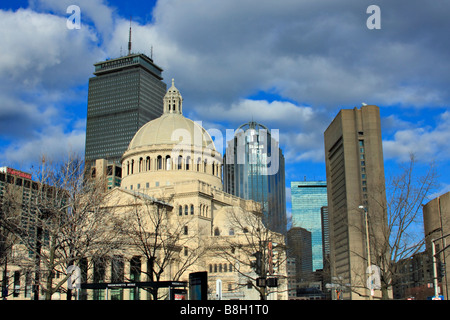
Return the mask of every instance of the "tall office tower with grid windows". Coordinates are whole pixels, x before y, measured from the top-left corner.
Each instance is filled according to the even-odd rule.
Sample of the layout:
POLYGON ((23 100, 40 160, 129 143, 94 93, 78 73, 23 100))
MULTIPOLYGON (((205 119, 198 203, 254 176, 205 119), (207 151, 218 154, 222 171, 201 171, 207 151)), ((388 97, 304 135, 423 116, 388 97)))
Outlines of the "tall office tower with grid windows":
POLYGON ((380 255, 385 255, 380 250, 385 239, 386 213, 386 200, 382 143, 379 107, 371 105, 364 105, 360 108, 341 110, 326 130, 324 134, 327 183, 330 244, 330 260, 331 276, 335 277, 351 287, 344 294, 344 299, 367 299, 379 297, 382 293, 378 290, 372 292, 367 287, 367 266, 380 264, 380 255))
POLYGON ((85 156, 86 166, 91 168, 95 163, 95 159, 105 159, 112 163, 120 164, 120 160, 131 140, 140 127, 148 122, 161 116, 163 112, 163 99, 166 92, 166 85, 162 80, 162 69, 155 64, 151 58, 143 54, 130 54, 126 56, 93 64, 95 68, 94 77, 89 79, 85 156))

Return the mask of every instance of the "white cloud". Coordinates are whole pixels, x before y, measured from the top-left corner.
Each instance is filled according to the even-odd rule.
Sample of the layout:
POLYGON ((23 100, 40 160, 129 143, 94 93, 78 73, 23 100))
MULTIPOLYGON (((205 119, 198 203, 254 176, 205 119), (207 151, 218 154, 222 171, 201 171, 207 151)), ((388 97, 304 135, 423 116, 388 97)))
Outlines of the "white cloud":
POLYGON ((397 131, 391 140, 383 140, 383 146, 384 158, 389 159, 394 158, 400 161, 408 161, 411 153, 413 153, 418 161, 446 160, 450 155, 450 111, 446 111, 439 116, 435 127, 418 127, 407 129, 397 131))
POLYGON ((7 164, 20 164, 21 167, 25 169, 29 168, 34 164, 38 163, 42 156, 49 160, 57 160, 69 154, 75 154, 84 155, 85 134, 85 130, 76 129, 65 133, 63 128, 59 126, 49 127, 32 139, 12 145, 4 150, 4 153, 0 157, 1 162, 7 164))
MULTIPOLYGON (((183 95, 185 113, 210 125, 224 121, 233 128, 252 119, 279 130, 286 157, 290 161, 323 161, 323 131, 338 108, 359 105, 362 101, 379 105, 406 105, 414 107, 442 105, 449 100, 450 64, 447 34, 450 24, 445 13, 450 5, 445 3, 424 5, 419 1, 410 1, 407 5, 384 1, 380 5, 382 9, 382 30, 371 31, 366 28, 367 4, 353 1, 313 0, 275 2, 267 0, 257 2, 200 0, 165 0, 156 2, 152 22, 133 19, 133 51, 149 54, 152 45, 154 61, 163 68, 167 83, 173 76, 183 95), (277 93, 283 101, 252 100, 247 98, 260 91, 277 93)), ((32 0, 29 8, 16 11, 0 11, 0 36, 3 48, 0 61, 0 84, 5 101, 14 101, 23 113, 20 117, 10 107, 0 106, 2 115, 7 114, 12 119, 21 119, 30 124, 28 133, 40 141, 44 126, 56 127, 58 123, 73 123, 71 119, 64 118, 65 104, 73 102, 73 87, 87 82, 93 71, 93 63, 108 57, 115 57, 127 51, 129 17, 123 17, 114 6, 114 1, 89 0, 32 0), (80 5, 82 29, 69 31, 66 26, 66 8, 72 4, 80 5)), ((425 155, 447 145, 437 134, 437 129, 405 126, 391 139, 385 141, 385 158, 401 157, 411 149, 425 155)))
POLYGON ((96 46, 97 37, 95 32, 88 27, 77 30, 69 30, 66 26, 66 18, 46 13, 39 13, 26 8, 15 11, 0 11, 0 36, 3 48, 0 60, 0 130, 4 152, 0 158, 3 163, 29 164, 31 159, 36 160, 44 153, 55 157, 59 151, 64 152, 70 148, 79 152, 84 152, 84 130, 79 130, 78 118, 68 118, 75 114, 67 109, 76 101, 80 100, 79 92, 73 88, 85 84, 92 72, 92 63, 102 56, 102 49, 96 46))

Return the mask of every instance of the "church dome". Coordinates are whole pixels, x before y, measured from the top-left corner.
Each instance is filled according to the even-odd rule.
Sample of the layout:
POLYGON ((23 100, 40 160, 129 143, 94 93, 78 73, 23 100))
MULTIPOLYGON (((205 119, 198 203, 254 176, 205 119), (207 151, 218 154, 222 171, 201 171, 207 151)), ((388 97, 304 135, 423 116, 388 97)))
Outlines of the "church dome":
POLYGON ((215 188, 221 190, 222 160, 221 154, 216 149, 210 134, 199 124, 183 116, 182 111, 182 98, 172 79, 172 85, 167 92, 164 98, 164 112, 162 116, 149 122, 140 128, 131 141, 122 158, 122 176, 121 187, 131 190, 155 190, 161 187, 195 181, 199 181, 215 188))
POLYGON ((160 117, 149 122, 140 128, 131 141, 127 150, 129 150, 144 146, 168 144, 194 146, 204 148, 208 148, 216 150, 212 139, 208 132, 199 124, 183 116, 182 111, 182 98, 180 93, 174 85, 174 80, 172 80, 172 86, 168 91, 164 99, 164 114, 160 117))

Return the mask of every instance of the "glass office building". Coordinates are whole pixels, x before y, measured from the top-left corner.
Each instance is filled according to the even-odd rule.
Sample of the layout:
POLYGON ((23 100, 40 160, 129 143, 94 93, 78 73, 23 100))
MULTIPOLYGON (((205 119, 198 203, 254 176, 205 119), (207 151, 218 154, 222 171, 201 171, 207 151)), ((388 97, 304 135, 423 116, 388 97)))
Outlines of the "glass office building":
POLYGON ((227 146, 226 153, 223 159, 224 163, 223 178, 224 191, 245 199, 251 199, 262 204, 265 224, 269 229, 286 235, 286 207, 285 184, 285 161, 277 140, 273 137, 271 132, 264 126, 255 122, 249 122, 241 126, 237 129, 233 139, 227 142, 227 146))
POLYGON ((86 164, 89 167, 93 165, 96 159, 106 159, 120 164, 120 158, 127 148, 131 140, 140 127, 146 123, 161 116, 163 111, 163 99, 166 92, 166 85, 162 80, 162 69, 153 63, 152 59, 143 54, 130 54, 130 55, 115 59, 105 61, 94 64, 95 68, 94 77, 89 79, 85 156, 86 164))
POLYGON ((291 181, 291 188, 292 216, 292 223, 294 227, 301 227, 311 232, 311 237, 313 261, 313 271, 320 269, 323 269, 323 254, 322 231, 322 207, 327 206, 327 186, 326 181, 291 181))

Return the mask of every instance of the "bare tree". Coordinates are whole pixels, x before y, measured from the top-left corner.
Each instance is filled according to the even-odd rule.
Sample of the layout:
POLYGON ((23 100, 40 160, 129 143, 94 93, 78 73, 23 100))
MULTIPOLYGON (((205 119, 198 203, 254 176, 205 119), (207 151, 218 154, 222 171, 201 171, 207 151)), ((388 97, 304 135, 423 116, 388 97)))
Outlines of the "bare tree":
MULTIPOLYGON (((79 156, 69 155, 66 160, 56 163, 46 162, 44 157, 41 165, 36 172, 36 179, 30 190, 27 206, 18 202, 20 198, 12 196, 6 200, 10 204, 8 208, 2 207, 12 216, 16 216, 17 220, 2 221, 19 241, 15 245, 33 256, 21 255, 21 265, 34 268, 34 299, 39 299, 40 291, 44 292, 45 299, 50 300, 53 294, 64 289, 63 285, 71 275, 67 273, 67 268, 89 257, 103 255, 112 250, 114 246, 119 244, 115 241, 117 235, 108 219, 110 213, 102 209, 102 205, 105 201, 104 182, 99 180, 86 180, 84 172, 84 163, 79 156)), ((68 291, 68 297, 72 296, 68 291)))
MULTIPOLYGON (((285 268, 286 260, 286 254, 283 235, 271 231, 264 226, 261 215, 248 212, 243 212, 237 208, 227 208, 228 227, 230 231, 228 235, 221 236, 219 241, 217 241, 212 251, 217 254, 235 267, 235 271, 245 279, 248 279, 243 283, 239 283, 239 287, 251 285, 258 293, 261 300, 266 300, 267 296, 270 292, 267 285, 267 279, 270 278, 280 280, 286 280, 285 268)), ((274 287, 273 291, 277 291, 286 290, 274 287)))
MULTIPOLYGON (((406 260, 422 250, 424 246, 424 242, 422 222, 422 206, 427 200, 429 195, 437 186, 437 173, 433 164, 429 165, 426 171, 422 174, 417 174, 416 161, 412 154, 409 162, 400 165, 398 173, 387 180, 386 187, 382 186, 374 192, 385 192, 387 201, 383 203, 375 203, 375 208, 370 208, 366 211, 371 252, 371 263, 379 268, 379 276, 382 299, 389 299, 389 292, 396 283, 401 267, 400 262, 406 260), (376 210, 383 210, 386 214, 379 215, 376 210)), ((364 275, 361 280, 362 287, 366 287, 367 281, 362 280, 378 274, 364 275)), ((366 233, 363 227, 360 232, 366 233)))
POLYGON ((121 232, 128 237, 131 246, 147 260, 147 270, 145 273, 149 281, 154 282, 155 286, 148 287, 148 289, 154 300, 161 299, 158 283, 168 277, 173 281, 179 281, 188 269, 197 263, 207 250, 207 246, 199 238, 197 232, 194 233, 190 225, 191 216, 180 216, 173 211, 171 205, 141 193, 134 193, 132 203, 128 204, 131 209, 126 213, 126 219, 127 223, 124 227, 121 232))

